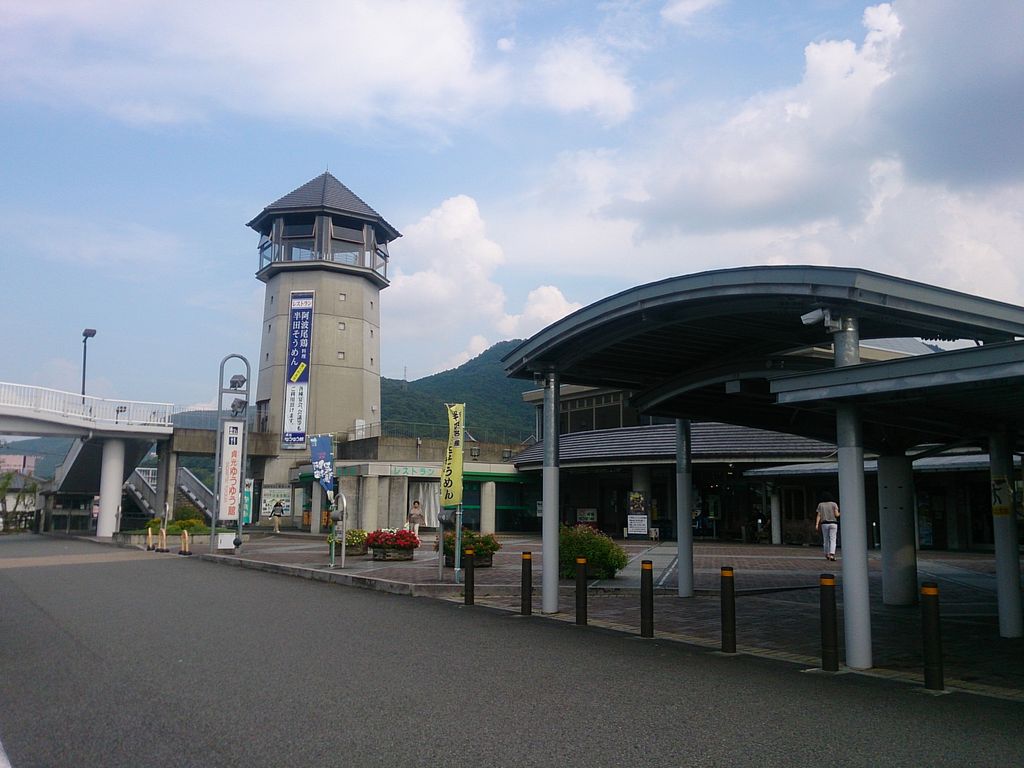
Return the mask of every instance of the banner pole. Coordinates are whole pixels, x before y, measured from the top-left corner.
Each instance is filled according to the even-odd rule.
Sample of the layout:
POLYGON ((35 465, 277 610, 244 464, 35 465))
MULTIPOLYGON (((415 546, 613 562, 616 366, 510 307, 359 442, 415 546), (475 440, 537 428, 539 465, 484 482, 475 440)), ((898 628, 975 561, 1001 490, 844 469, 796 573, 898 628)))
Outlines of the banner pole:
POLYGON ((456 517, 455 522, 456 526, 455 537, 454 564, 455 578, 454 580, 456 584, 461 583, 461 566, 462 532, 462 504, 456 506, 456 517))

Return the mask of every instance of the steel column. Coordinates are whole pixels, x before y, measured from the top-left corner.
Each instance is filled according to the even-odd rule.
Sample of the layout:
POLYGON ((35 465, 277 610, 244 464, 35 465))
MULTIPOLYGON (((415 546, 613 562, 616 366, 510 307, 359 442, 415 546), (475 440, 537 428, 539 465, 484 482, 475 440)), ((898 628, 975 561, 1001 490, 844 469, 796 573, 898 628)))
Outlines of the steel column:
POLYGON ((1024 635, 1024 622, 1022 618, 1020 563, 1017 525, 1013 495, 1013 458, 1008 437, 1005 433, 991 435, 989 448, 992 497, 992 510, 1000 636, 1006 638, 1016 638, 1024 635))
POLYGON ((694 593, 692 514, 693 505, 692 454, 691 424, 689 420, 676 419, 676 491, 677 503, 676 510, 678 597, 693 597, 694 593))
POLYGON ((542 612, 548 614, 558 613, 559 528, 559 375, 553 371, 546 374, 544 394, 544 450, 542 488, 542 612))

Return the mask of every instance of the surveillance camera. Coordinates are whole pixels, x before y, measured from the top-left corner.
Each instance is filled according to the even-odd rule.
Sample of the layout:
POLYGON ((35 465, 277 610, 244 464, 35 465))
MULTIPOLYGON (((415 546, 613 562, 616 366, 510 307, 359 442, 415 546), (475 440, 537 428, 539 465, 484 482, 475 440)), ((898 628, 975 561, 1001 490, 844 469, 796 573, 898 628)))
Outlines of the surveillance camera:
POLYGON ((801 315, 801 322, 805 325, 813 325, 822 321, 825 320, 826 316, 825 310, 819 308, 805 314, 801 315))

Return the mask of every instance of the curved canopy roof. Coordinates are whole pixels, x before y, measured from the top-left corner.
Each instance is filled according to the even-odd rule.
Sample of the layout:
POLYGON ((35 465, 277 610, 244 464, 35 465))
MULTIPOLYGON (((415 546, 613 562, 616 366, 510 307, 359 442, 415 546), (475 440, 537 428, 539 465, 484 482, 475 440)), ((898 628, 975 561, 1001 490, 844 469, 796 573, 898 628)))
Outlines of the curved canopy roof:
MULTIPOLYGON (((912 337, 939 340, 972 339, 983 343, 1010 342, 1024 335, 1024 308, 920 283, 855 268, 775 266, 719 270, 677 277, 641 286, 599 301, 555 323, 518 346, 503 359, 509 376, 530 379, 555 370, 563 383, 616 387, 632 392, 634 404, 650 414, 741 424, 833 441, 835 426, 827 401, 790 398, 790 403, 780 403, 770 383, 784 376, 828 369, 831 376, 850 376, 850 369, 832 369, 833 361, 796 352, 832 344, 831 334, 822 322, 805 324, 800 317, 818 308, 858 318, 861 339, 912 337)), ((935 417, 910 420, 908 406, 890 408, 875 420, 865 415, 865 446, 875 450, 901 450, 928 441, 948 442, 960 429, 935 430, 935 417)), ((1003 397, 982 420, 963 418, 981 429, 1020 419, 1019 405, 1003 397)), ((929 408, 919 389, 915 397, 925 411, 929 408)), ((1011 357, 1024 348, 1011 343, 1011 357)))

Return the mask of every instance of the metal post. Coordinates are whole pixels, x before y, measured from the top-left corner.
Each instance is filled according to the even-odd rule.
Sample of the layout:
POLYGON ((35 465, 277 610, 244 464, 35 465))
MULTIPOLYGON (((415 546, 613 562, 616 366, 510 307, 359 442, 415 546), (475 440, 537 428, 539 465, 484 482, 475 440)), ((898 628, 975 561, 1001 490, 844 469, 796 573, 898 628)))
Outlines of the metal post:
POLYGON ((529 617, 532 613, 532 553, 528 551, 522 553, 521 597, 521 615, 529 617))
POLYGON ((587 580, 586 576, 587 564, 587 557, 576 557, 575 597, 576 609, 576 625, 580 626, 584 626, 588 624, 587 609, 587 580))
POLYGON ((475 551, 471 548, 467 548, 464 553, 466 557, 465 580, 464 595, 465 605, 474 605, 475 577, 475 551))
POLYGON ((453 555, 454 575, 455 584, 460 583, 462 570, 461 565, 462 543, 462 507, 460 503, 456 508, 455 523, 455 538, 453 555))
POLYGON ((330 524, 329 543, 329 568, 335 568, 335 555, 336 539, 337 523, 332 520, 330 524))
POLYGON ((939 594, 937 582, 924 582, 920 590, 921 598, 923 645, 925 688, 929 690, 944 690, 943 662, 939 607, 939 594))
POLYGON ((676 419, 676 487, 677 503, 676 508, 678 597, 694 597, 692 516, 693 502, 692 453, 691 425, 689 420, 676 419))
POLYGON ((723 653, 736 653, 735 604, 734 573, 733 567, 722 566, 721 571, 721 649, 723 653))
POLYGON ((641 604, 640 633, 643 638, 654 638, 653 612, 653 598, 654 594, 653 585, 653 570, 652 561, 644 559, 641 563, 641 604))
POLYGON ((1010 441, 1006 433, 992 434, 989 441, 992 522, 994 542, 996 575, 996 589, 1000 636, 1004 638, 1018 638, 1024 634, 1024 616, 1022 612, 1020 566, 1017 523, 1014 507, 1014 469, 1010 441))
POLYGON ((835 578, 833 574, 825 573, 820 575, 820 612, 822 655, 822 670, 833 672, 838 671, 838 641, 835 584, 835 578))
MULTIPOLYGON (((842 538, 842 568, 844 599, 844 630, 847 666, 856 669, 867 669, 872 666, 871 623, 867 558, 867 530, 864 473, 864 455, 861 422, 856 406, 840 405, 836 409, 837 447, 842 538)), ((860 360, 859 347, 859 325, 856 317, 842 317, 833 336, 836 366, 840 367, 858 364, 860 360)))
POLYGON ((543 541, 542 562, 542 611, 547 614, 558 613, 559 531, 559 375, 553 371, 546 374, 543 407, 544 417, 542 487, 542 537, 543 541))

